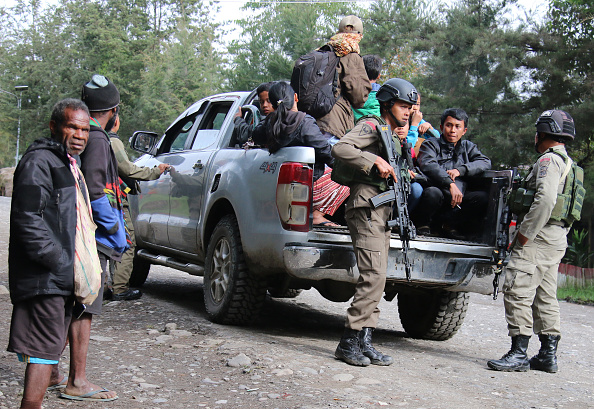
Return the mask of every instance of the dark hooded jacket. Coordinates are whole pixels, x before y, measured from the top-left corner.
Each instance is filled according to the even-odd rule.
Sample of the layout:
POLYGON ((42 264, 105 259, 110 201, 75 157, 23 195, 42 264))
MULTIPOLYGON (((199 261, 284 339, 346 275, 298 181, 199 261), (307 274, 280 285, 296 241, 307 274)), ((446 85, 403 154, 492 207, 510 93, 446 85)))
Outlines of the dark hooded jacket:
POLYGON ((448 188, 453 181, 446 171, 456 169, 460 172, 460 178, 478 176, 492 167, 490 159, 481 153, 476 144, 467 140, 459 140, 456 145, 446 141, 442 138, 430 138, 422 143, 417 160, 420 168, 424 175, 426 175, 431 185, 441 188, 448 188))
POLYGON ((322 176, 325 170, 325 165, 332 167, 334 160, 331 154, 331 147, 328 142, 327 138, 323 136, 314 118, 302 112, 288 111, 285 122, 281 124, 281 134, 280 138, 272 143, 268 139, 266 129, 269 125, 270 114, 265 120, 259 123, 254 130, 252 137, 256 144, 268 146, 270 153, 274 153, 283 147, 296 146, 314 147, 315 151, 314 180, 322 176))
POLYGON ((69 166, 69 160, 63 145, 50 139, 39 139, 29 147, 18 164, 14 176, 14 187, 11 205, 9 251, 9 283, 11 299, 14 303, 40 295, 72 295, 74 286, 74 262, 76 219, 76 183, 69 166))

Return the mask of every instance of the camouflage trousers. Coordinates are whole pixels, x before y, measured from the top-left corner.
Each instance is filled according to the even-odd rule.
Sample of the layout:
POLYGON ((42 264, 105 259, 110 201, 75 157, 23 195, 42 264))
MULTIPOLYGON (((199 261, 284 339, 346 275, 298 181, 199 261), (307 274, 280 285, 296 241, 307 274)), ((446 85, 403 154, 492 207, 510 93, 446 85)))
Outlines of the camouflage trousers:
POLYGON ((121 261, 113 263, 112 276, 112 286, 114 294, 121 294, 129 289, 129 280, 132 273, 135 248, 136 244, 133 224, 130 215, 129 206, 123 206, 124 218, 131 241, 131 247, 122 254, 121 261))
POLYGON ((380 313, 378 305, 384 293, 390 237, 390 232, 385 226, 391 209, 389 205, 384 205, 375 210, 369 207, 357 207, 348 209, 345 215, 353 243, 359 273, 359 277, 352 303, 347 312, 346 327, 358 331, 365 327, 376 328, 380 313))
POLYGON ((558 267, 567 247, 566 240, 567 229, 563 227, 554 225, 546 225, 537 236, 535 240, 531 240, 523 246, 515 244, 507 267, 503 289, 506 318, 508 325, 509 336, 513 337, 519 335, 529 336, 533 333, 547 335, 560 335, 560 320, 559 305, 557 299, 557 283, 558 267))

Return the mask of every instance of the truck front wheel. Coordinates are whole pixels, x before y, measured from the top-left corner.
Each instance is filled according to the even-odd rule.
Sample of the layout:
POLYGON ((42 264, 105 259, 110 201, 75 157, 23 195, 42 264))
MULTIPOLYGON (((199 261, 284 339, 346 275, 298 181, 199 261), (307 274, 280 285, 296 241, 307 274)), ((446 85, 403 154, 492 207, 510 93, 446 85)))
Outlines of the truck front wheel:
POLYGON ((249 272, 245 263, 238 224, 234 215, 227 215, 218 222, 211 236, 207 250, 206 256, 204 278, 204 297, 206 311, 211 321, 222 324, 249 324, 256 318, 265 301, 266 293, 266 283, 256 278, 249 272))
POLYGON ((461 326, 465 317, 469 301, 469 294, 464 292, 451 292, 440 290, 426 290, 422 292, 398 293, 398 306, 401 323, 405 331, 413 338, 443 341, 452 338, 461 326))

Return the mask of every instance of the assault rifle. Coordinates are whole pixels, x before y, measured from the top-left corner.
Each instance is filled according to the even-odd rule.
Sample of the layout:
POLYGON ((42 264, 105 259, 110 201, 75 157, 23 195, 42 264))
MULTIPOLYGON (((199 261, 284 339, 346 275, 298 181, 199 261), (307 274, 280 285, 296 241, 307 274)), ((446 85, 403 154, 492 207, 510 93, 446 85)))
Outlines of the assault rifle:
POLYGON ((397 226, 401 241, 406 275, 408 281, 411 281, 411 276, 412 262, 408 259, 409 241, 416 237, 416 230, 409 216, 408 210, 407 199, 411 189, 410 184, 407 177, 402 174, 401 169, 413 169, 410 144, 405 142, 401 144, 402 148, 402 155, 398 154, 395 148, 390 127, 389 125, 378 125, 381 141, 381 145, 388 159, 389 164, 393 167, 398 179, 395 182, 391 176, 387 179, 388 190, 370 199, 373 209, 382 205, 394 201, 393 214, 396 214, 397 218, 387 221, 387 226, 391 229, 397 226))
MULTIPOLYGON (((492 252, 491 262, 495 264, 496 268, 493 281, 493 300, 497 299, 499 291, 499 279, 504 267, 507 263, 507 255, 510 250, 509 239, 509 228, 511 216, 512 213, 510 208, 509 197, 502 188, 501 193, 504 204, 504 208, 500 218, 500 222, 499 231, 497 237, 497 248, 492 252)), ((517 179, 517 168, 514 168, 512 172, 512 188, 520 182, 517 179)), ((507 183, 505 187, 510 187, 507 183)))

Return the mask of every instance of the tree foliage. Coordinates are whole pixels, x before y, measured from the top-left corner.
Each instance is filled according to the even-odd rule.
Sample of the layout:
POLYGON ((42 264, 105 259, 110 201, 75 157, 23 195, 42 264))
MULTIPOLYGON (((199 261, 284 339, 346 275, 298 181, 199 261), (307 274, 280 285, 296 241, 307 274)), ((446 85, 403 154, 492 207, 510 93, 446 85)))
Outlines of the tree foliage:
MULTIPOLYGON (((426 74, 418 80, 419 87, 425 92, 425 110, 439 114, 445 107, 460 107, 466 110, 470 117, 467 138, 474 140, 495 164, 505 167, 515 166, 526 160, 525 146, 518 137, 527 112, 523 111, 519 92, 515 84, 520 78, 524 51, 519 40, 522 27, 512 28, 505 19, 506 1, 464 0, 440 12, 443 17, 428 27, 427 38, 419 42, 419 47, 426 52, 426 74)), ((438 121, 439 117, 435 116, 434 121, 438 121)))
MULTIPOLYGON (((211 3, 194 0, 179 2, 171 0, 110 0, 76 1, 62 0, 54 7, 42 8, 38 0, 21 0, 12 8, 0 8, 0 88, 8 91, 21 84, 28 85, 30 89, 23 94, 21 155, 30 142, 49 133, 47 125, 53 104, 64 97, 80 97, 81 85, 95 73, 103 74, 115 82, 121 93, 122 105, 120 134, 128 137, 134 130, 150 128, 161 132, 179 113, 181 109, 198 99, 221 90, 222 54, 216 50, 221 31, 221 27, 210 20, 210 13, 217 10, 211 3)), ((0 117, 0 146, 13 144, 16 133, 16 108, 7 104, 0 117)), ((5 158, 4 151, 0 156, 0 166, 11 165, 10 155, 5 158)))
MULTIPOLYGON (((364 23, 364 36, 360 46, 362 54, 379 54, 385 61, 382 80, 396 76, 411 80, 423 94, 422 110, 426 119, 438 128, 441 111, 447 107, 462 107, 470 114, 468 137, 490 156, 496 168, 530 165, 535 159, 533 148, 534 122, 543 110, 553 108, 565 109, 575 118, 578 135, 570 153, 586 171, 586 182, 589 192, 594 191, 594 124, 590 119, 594 106, 594 3, 590 0, 550 0, 546 21, 538 22, 510 11, 516 0, 460 0, 445 4, 422 0, 378 0, 366 5, 355 2, 249 2, 242 8, 243 18, 236 22, 240 28, 235 40, 223 46, 221 37, 226 27, 214 22, 217 4, 201 0, 60 0, 55 6, 43 8, 41 0, 17 0, 14 7, 0 7, 0 88, 13 93, 15 85, 29 85, 29 90, 23 93, 21 154, 32 140, 48 134, 47 123, 52 105, 62 97, 78 97, 83 83, 94 73, 105 74, 117 84, 122 94, 122 135, 127 136, 139 129, 162 131, 179 112, 199 98, 223 90, 250 90, 263 82, 289 78, 295 59, 324 44, 336 31, 341 18, 349 14, 359 15, 364 23)), ((11 166, 14 162, 16 126, 19 114, 14 96, 0 92, 0 166, 11 166)), ((583 218, 591 219, 594 208, 594 195, 587 193, 583 218)))
POLYGON ((590 0, 551 0, 547 20, 533 36, 527 36, 527 47, 529 52, 526 61, 531 70, 533 82, 539 85, 539 91, 526 102, 539 111, 552 108, 563 109, 569 112, 575 120, 576 128, 576 140, 569 146, 571 155, 585 171, 585 183, 588 191, 582 217, 590 220, 594 214, 594 123, 590 120, 594 109, 594 55, 591 51, 594 47, 594 3, 590 0))
POLYGON ((339 21, 343 16, 357 12, 353 5, 346 3, 294 3, 279 1, 272 3, 249 2, 242 8, 251 15, 236 22, 242 29, 241 38, 233 41, 228 48, 232 63, 228 73, 229 89, 238 90, 251 90, 261 83, 273 80, 290 79, 294 62, 298 57, 324 45, 337 30, 339 21))

